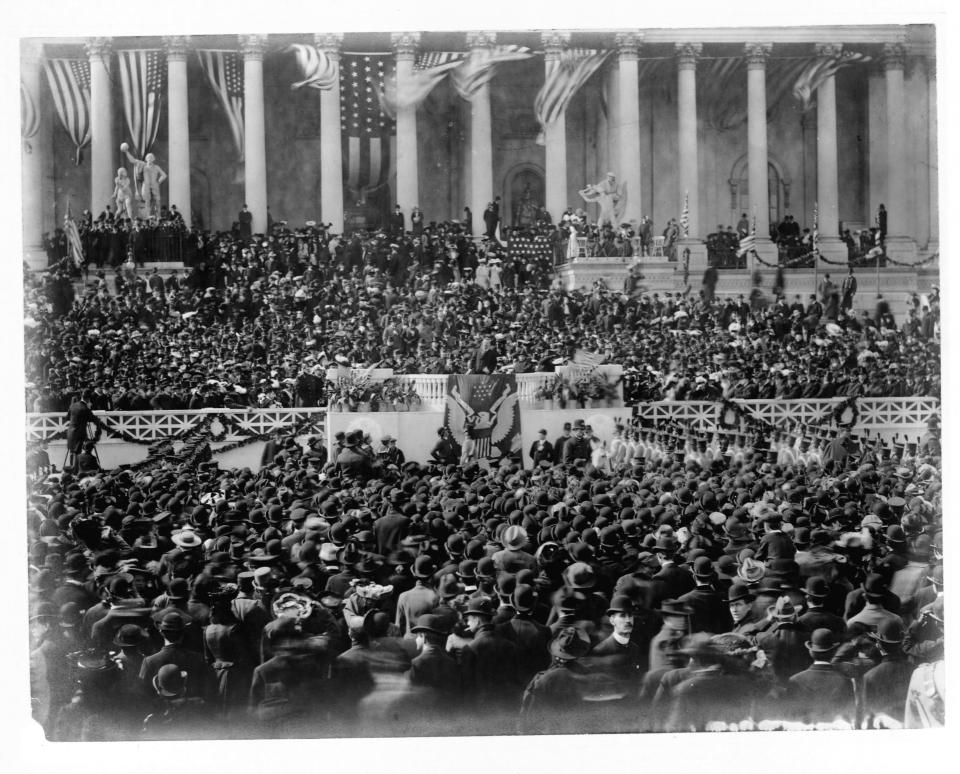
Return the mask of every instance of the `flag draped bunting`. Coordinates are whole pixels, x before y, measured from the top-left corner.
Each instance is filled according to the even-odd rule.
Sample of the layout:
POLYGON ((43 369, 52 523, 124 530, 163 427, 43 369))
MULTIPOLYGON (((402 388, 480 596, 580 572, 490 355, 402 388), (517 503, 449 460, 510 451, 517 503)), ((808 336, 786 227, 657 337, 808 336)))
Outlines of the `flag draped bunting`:
POLYGON ((295 44, 290 46, 288 50, 295 53, 297 64, 303 80, 298 81, 291 84, 291 89, 297 89, 304 86, 322 90, 330 90, 337 82, 339 73, 336 61, 325 52, 315 46, 309 45, 295 44))
POLYGON ((563 51, 557 60, 553 61, 545 80, 544 85, 536 96, 534 105, 537 118, 542 126, 560 119, 573 97, 605 60, 610 52, 599 50, 572 49, 563 51))
POLYGON ((513 45, 474 49, 462 64, 453 71, 452 78, 455 89, 462 98, 469 101, 473 99, 482 88, 492 80, 496 70, 496 65, 502 62, 527 59, 533 56, 529 48, 513 45))
POLYGON ((242 61, 239 52, 233 51, 198 49, 197 53, 205 75, 227 117, 233 139, 241 160, 244 160, 244 81, 242 61))
POLYGON ((48 59, 45 63, 45 70, 57 113, 76 148, 76 163, 80 164, 82 160, 82 149, 91 141, 90 100, 90 65, 87 59, 48 59))
POLYGON ((138 158, 143 158, 151 149, 156 139, 160 125, 165 77, 165 69, 162 54, 159 50, 125 50, 118 52, 119 69, 124 111, 134 155, 138 158))

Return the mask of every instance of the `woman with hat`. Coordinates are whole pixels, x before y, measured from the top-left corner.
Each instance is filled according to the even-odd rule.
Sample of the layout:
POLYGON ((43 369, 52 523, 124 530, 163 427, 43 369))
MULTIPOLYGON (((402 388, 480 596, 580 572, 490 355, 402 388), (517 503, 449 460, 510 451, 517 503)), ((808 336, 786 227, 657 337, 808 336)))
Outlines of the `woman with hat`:
POLYGON ((211 603, 211 621, 204 631, 204 651, 212 661, 212 668, 216 676, 217 711, 226 719, 245 709, 250 681, 254 669, 259 661, 259 654, 250 650, 249 642, 231 606, 238 592, 238 585, 230 583, 223 583, 209 592, 211 603))
POLYGON ((549 668, 537 674, 526 687, 521 705, 518 729, 520 733, 547 733, 554 734, 573 733, 582 730, 582 720, 578 711, 582 706, 582 687, 585 683, 583 670, 578 660, 590 653, 590 637, 579 628, 570 626, 561 629, 548 645, 552 662, 549 668))

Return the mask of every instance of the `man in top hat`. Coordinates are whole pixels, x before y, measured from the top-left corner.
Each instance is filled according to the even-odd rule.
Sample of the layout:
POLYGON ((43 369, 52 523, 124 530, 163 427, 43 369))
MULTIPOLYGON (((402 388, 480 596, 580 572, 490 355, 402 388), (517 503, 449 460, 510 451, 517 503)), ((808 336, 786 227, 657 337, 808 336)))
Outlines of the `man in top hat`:
POLYGON ((789 678, 787 694, 793 716, 804 722, 830 722, 839 717, 852 721, 854 697, 852 681, 836 670, 831 661, 839 645, 830 630, 825 628, 814 630, 805 646, 813 663, 805 669, 796 673, 789 678))
POLYGON ((583 682, 582 670, 577 662, 590 652, 590 637, 579 628, 571 626, 561 629, 550 643, 549 650, 552 662, 549 668, 537 674, 526 687, 521 705, 519 726, 521 733, 572 733, 582 727, 578 711, 582 706, 581 686, 583 682))
POLYGON ((541 461, 546 461, 552 463, 554 459, 554 447, 547 439, 547 430, 541 429, 538 433, 538 438, 533 443, 529 451, 529 455, 535 468, 538 466, 541 461))
POLYGON ((436 571, 436 567, 432 558, 426 554, 417 557, 413 564, 412 573, 416 580, 414 587, 401 593, 397 599, 395 624, 404 636, 409 639, 413 638, 412 628, 420 617, 432 611, 437 605, 440 600, 436 591, 433 587, 433 576, 436 571))
POLYGON ((694 612, 691 618, 691 629, 695 632, 719 633, 729 631, 732 625, 727 604, 720 593, 714 586, 716 575, 712 563, 707 556, 696 558, 693 565, 693 575, 696 586, 693 590, 679 597, 679 601, 688 605, 694 612))
POLYGON ((561 463, 563 459, 563 447, 571 437, 572 431, 572 424, 569 422, 565 422, 563 426, 562 433, 553 444, 553 462, 557 464, 561 463))

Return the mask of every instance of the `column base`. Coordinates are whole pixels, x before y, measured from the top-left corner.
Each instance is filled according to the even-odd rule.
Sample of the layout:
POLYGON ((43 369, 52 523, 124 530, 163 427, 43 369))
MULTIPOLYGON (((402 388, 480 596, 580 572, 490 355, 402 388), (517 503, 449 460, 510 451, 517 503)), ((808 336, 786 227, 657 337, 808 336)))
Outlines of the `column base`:
POLYGON ((45 249, 40 245, 24 245, 23 252, 23 260, 27 267, 31 271, 43 271, 47 269, 49 264, 48 256, 45 249))

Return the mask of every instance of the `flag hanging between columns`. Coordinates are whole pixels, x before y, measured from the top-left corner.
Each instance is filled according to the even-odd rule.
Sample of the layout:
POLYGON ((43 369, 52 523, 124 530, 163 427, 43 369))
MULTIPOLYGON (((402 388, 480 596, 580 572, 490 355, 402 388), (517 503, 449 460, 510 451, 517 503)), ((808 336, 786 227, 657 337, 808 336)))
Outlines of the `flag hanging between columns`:
POLYGON ((397 87, 395 72, 386 78, 384 86, 377 93, 381 108, 391 119, 395 119, 399 110, 419 106, 448 73, 462 63, 466 56, 464 52, 444 52, 428 51, 418 55, 415 60, 412 74, 401 87, 397 87))
POLYGON ((165 63, 160 50, 125 50, 118 52, 119 67, 124 110, 133 148, 133 155, 142 159, 151 149, 156 139, 160 125, 162 101, 165 81, 165 63))
POLYGON ((496 65, 502 62, 527 59, 533 55, 529 48, 513 45, 474 49, 470 54, 452 73, 452 82, 459 95, 464 99, 470 101, 479 92, 481 88, 492 80, 496 70, 496 65))
POLYGON ((547 75, 543 86, 536 96, 534 106, 537 118, 542 126, 555 121, 561 117, 572 99, 579 90, 603 63, 611 52, 602 50, 572 49, 563 51, 552 70, 547 75))
POLYGON ((755 252, 756 248, 756 215, 753 219, 750 233, 741 238, 737 255, 738 258, 746 255, 751 252, 755 252))
POLYGON ((82 161, 82 148, 89 144, 91 139, 90 100, 90 65, 87 59, 50 59, 45 61, 45 70, 57 113, 63 125, 76 147, 76 162, 78 166, 82 161))
POLYGON ((244 87, 243 65, 240 54, 236 51, 198 49, 197 54, 203 71, 227 117, 233 139, 241 161, 244 160, 244 87))
POLYGON ((871 57, 855 52, 842 52, 838 55, 815 59, 808 64, 797 78, 792 90, 793 96, 800 102, 802 111, 807 112, 814 104, 814 96, 818 88, 830 77, 836 74, 842 67, 856 63, 866 63, 872 61, 871 57))
POLYGON ((303 80, 291 84, 291 89, 297 89, 304 86, 322 90, 329 90, 336 84, 338 75, 337 63, 329 57, 326 53, 315 46, 299 44, 293 44, 287 50, 295 53, 298 67, 303 80))
POLYGON ((342 56, 340 73, 341 123, 344 164, 344 180, 356 202, 364 202, 366 197, 388 184, 395 168, 395 122, 381 110, 377 95, 384 87, 389 57, 381 55, 347 54, 342 56))

